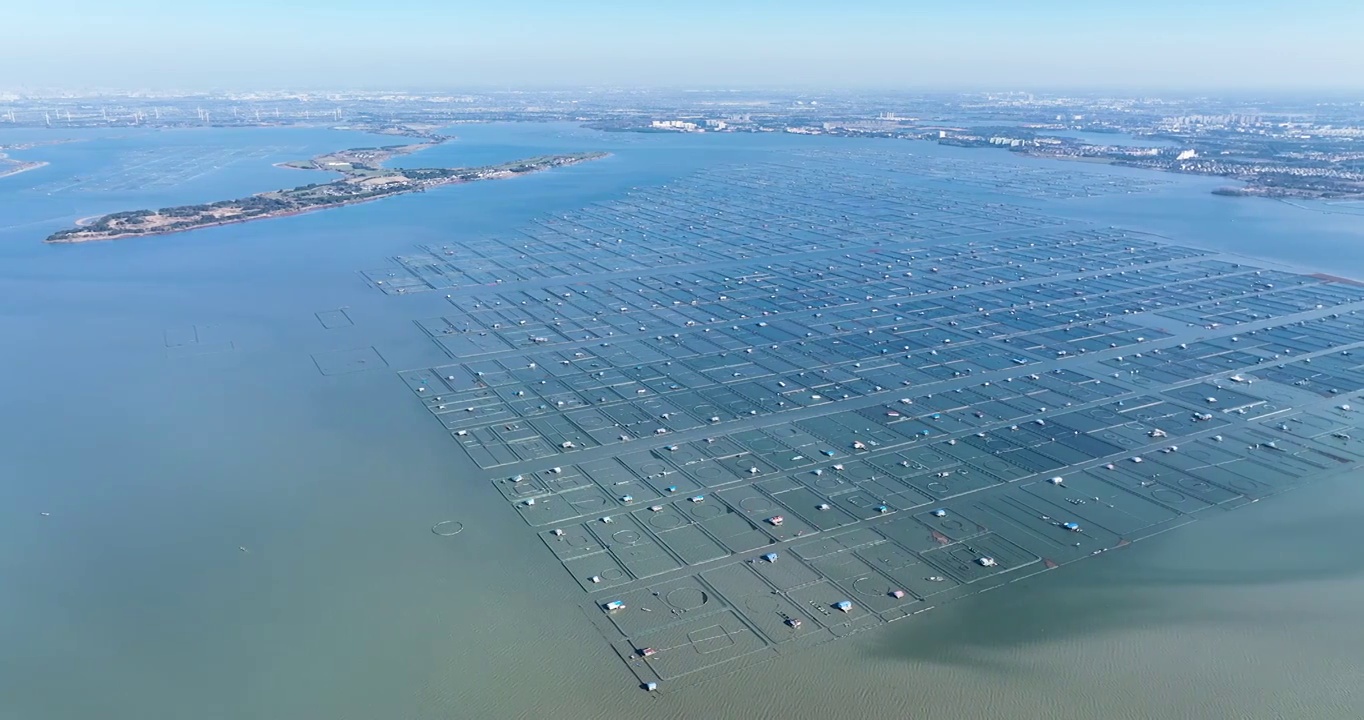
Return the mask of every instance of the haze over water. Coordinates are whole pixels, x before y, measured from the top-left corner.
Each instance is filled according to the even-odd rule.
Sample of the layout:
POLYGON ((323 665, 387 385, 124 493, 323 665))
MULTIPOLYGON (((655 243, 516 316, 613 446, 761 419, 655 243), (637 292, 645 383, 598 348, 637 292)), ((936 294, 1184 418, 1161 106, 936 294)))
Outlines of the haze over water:
MULTIPOLYGON (((1364 477, 1342 476, 901 622, 656 697, 641 692, 578 607, 584 594, 488 482, 459 474, 464 454, 405 388, 395 371, 450 362, 411 321, 450 312, 440 292, 385 297, 358 275, 426 242, 468 242, 706 168, 814 147, 939 154, 1004 163, 1024 162, 1005 153, 909 143, 746 135, 708 136, 605 134, 564 125, 458 126, 459 141, 403 160, 404 165, 482 164, 551 152, 610 149, 609 159, 508 181, 470 184, 312 214, 169 236, 67 247, 42 245, 41 238, 74 219, 116 210, 209 201, 313 180, 270 164, 373 142, 373 137, 323 130, 201 130, 78 134, 87 141, 12 153, 51 166, 0 180, 0 398, 0 705, 0 718, 288 718, 753 717, 1362 718, 1364 576, 1358 570, 1364 477), (124 169, 169 154, 173 146, 215 169, 161 188, 130 180, 124 169), (314 354, 374 346, 389 367, 328 377, 319 373, 314 354), (315 314, 344 307, 354 326, 326 330, 315 314), (447 518, 465 524, 460 536, 436 537, 429 528, 447 518)), ((1153 232, 1187 243, 1364 279, 1360 219, 1270 201, 1220 198, 1207 193, 1218 182, 1153 175, 1172 184, 1153 193, 1038 204, 1045 212, 1153 232)))

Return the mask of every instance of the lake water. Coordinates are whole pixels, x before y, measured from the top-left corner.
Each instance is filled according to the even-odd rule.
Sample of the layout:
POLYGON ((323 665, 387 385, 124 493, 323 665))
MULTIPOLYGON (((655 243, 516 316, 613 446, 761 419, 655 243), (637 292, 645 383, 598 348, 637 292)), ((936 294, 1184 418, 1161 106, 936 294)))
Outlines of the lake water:
MULTIPOLYGON (((1169 533, 1119 552, 933 610, 929 614, 660 696, 640 692, 578 608, 583 593, 489 484, 467 473, 465 455, 391 371, 449 362, 412 321, 449 312, 438 292, 385 297, 358 275, 424 242, 466 242, 724 163, 777 159, 807 147, 884 149, 871 141, 748 135, 607 134, 564 125, 471 125, 454 127, 458 142, 402 160, 404 165, 483 164, 552 152, 610 149, 606 160, 510 181, 472 184, 313 214, 170 236, 76 246, 45 246, 40 239, 80 217, 123 209, 197 202, 307 182, 317 175, 271 167, 277 162, 381 140, 353 133, 305 129, 50 133, 83 141, 11 153, 51 165, 0 180, 0 427, 0 719, 83 718, 640 718, 747 717, 1364 718, 1364 577, 1356 555, 1363 541, 1364 477, 1341 477, 1169 533), (373 346, 389 370, 323 376, 314 355, 373 346), (316 314, 342 308, 354 324, 326 329, 316 314), (448 518, 465 524, 460 536, 436 537, 429 528, 448 518)), ((1313 206, 1211 196, 1212 180, 1099 169, 1170 182, 1150 193, 1031 203, 1067 217, 1154 232, 1186 243, 1364 279, 1364 222, 1313 206)), ((999 152, 904 142, 893 151, 1061 168, 999 152)), ((0 143, 32 139, 33 133, 0 133, 0 143)))

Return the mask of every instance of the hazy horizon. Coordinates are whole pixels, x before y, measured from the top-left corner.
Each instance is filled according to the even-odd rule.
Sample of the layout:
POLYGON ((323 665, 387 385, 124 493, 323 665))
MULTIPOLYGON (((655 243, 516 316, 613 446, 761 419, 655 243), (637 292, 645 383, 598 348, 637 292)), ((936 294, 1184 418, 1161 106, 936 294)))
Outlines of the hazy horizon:
POLYGON ((659 87, 924 89, 964 88, 981 89, 1024 88, 1195 91, 1358 89, 1364 86, 1364 55, 1349 28, 1364 25, 1364 6, 1339 0, 1235 2, 1213 0, 1191 8, 1170 0, 1097 7, 1073 0, 1042 0, 1022 6, 1002 0, 983 0, 962 11, 924 3, 856 2, 836 7, 804 0, 759 0, 740 6, 706 0, 675 6, 646 6, 601 0, 564 5, 538 0, 518 0, 468 8, 418 0, 397 0, 381 7, 359 2, 281 4, 244 0, 229 10, 210 11, 157 0, 133 0, 113 6, 89 0, 33 5, 12 11, 14 33, 0 49, 0 60, 16 70, 0 81, 11 88, 238 89, 258 87, 475 88, 659 87))

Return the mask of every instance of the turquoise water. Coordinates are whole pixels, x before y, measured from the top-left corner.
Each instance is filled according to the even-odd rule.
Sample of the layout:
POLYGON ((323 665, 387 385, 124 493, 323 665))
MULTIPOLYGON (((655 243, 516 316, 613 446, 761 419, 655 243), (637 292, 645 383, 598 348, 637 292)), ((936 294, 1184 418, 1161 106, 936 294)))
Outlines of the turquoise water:
MULTIPOLYGON (((602 134, 563 124, 453 127, 459 141, 403 160, 405 165, 480 164, 547 152, 610 149, 610 159, 511 181, 460 186, 319 213, 164 237, 67 247, 42 246, 40 238, 77 218, 119 209, 195 202, 306 182, 307 173, 270 167, 276 162, 384 139, 326 130, 215 130, 103 133, 81 142, 13 153, 51 166, 0 180, 0 394, 5 400, 0 463, 0 718, 143 718, 1106 717, 1362 717, 1364 581, 1356 558, 1364 499, 1358 476, 1339 478, 1153 539, 1121 552, 934 610, 927 615, 655 698, 639 692, 577 608, 583 593, 487 483, 462 474, 464 455, 390 371, 322 376, 312 355, 373 346, 394 370, 444 361, 411 321, 448 310, 437 292, 388 298, 367 287, 358 274, 422 242, 465 242, 722 163, 772 159, 802 148, 887 147, 832 138, 602 134), (326 330, 315 314, 344 307, 354 325, 326 330), (435 537, 429 527, 450 518, 466 525, 455 538, 435 537), (148 188, 172 166, 180 182, 148 188)), ((1152 193, 1033 204, 1070 217, 1158 232, 1184 242, 1364 278, 1359 220, 1278 203, 1210 196, 1216 181, 1143 175, 1172 181, 1152 193)), ((903 143, 895 151, 1028 163, 1004 153, 903 143)))

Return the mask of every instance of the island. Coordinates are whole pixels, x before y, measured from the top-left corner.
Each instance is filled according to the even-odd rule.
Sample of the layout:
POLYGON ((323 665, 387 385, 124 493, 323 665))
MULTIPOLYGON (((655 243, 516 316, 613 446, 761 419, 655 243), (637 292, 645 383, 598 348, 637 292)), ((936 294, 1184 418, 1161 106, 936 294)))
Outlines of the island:
POLYGON ((9 144, 0 144, 0 178, 6 177, 48 166, 48 161, 27 161, 10 158, 5 151, 14 150, 27 150, 45 146, 64 144, 79 141, 74 138, 61 138, 38 141, 9 144))
POLYGON ((44 161, 24 161, 8 158, 4 153, 0 153, 0 178, 6 177, 14 175, 47 166, 49 164, 44 161))
POLYGON ((45 239, 49 243, 75 243, 175 233, 203 228, 298 214, 426 190, 445 185, 506 178, 562 167, 605 157, 608 153, 594 152, 538 156, 490 166, 454 168, 384 168, 383 163, 394 157, 409 154, 448 141, 448 137, 422 134, 424 142, 369 148, 356 148, 324 154, 305 161, 282 163, 280 167, 336 172, 343 176, 338 180, 261 193, 242 198, 193 205, 119 212, 78 221, 74 227, 58 231, 45 239))

